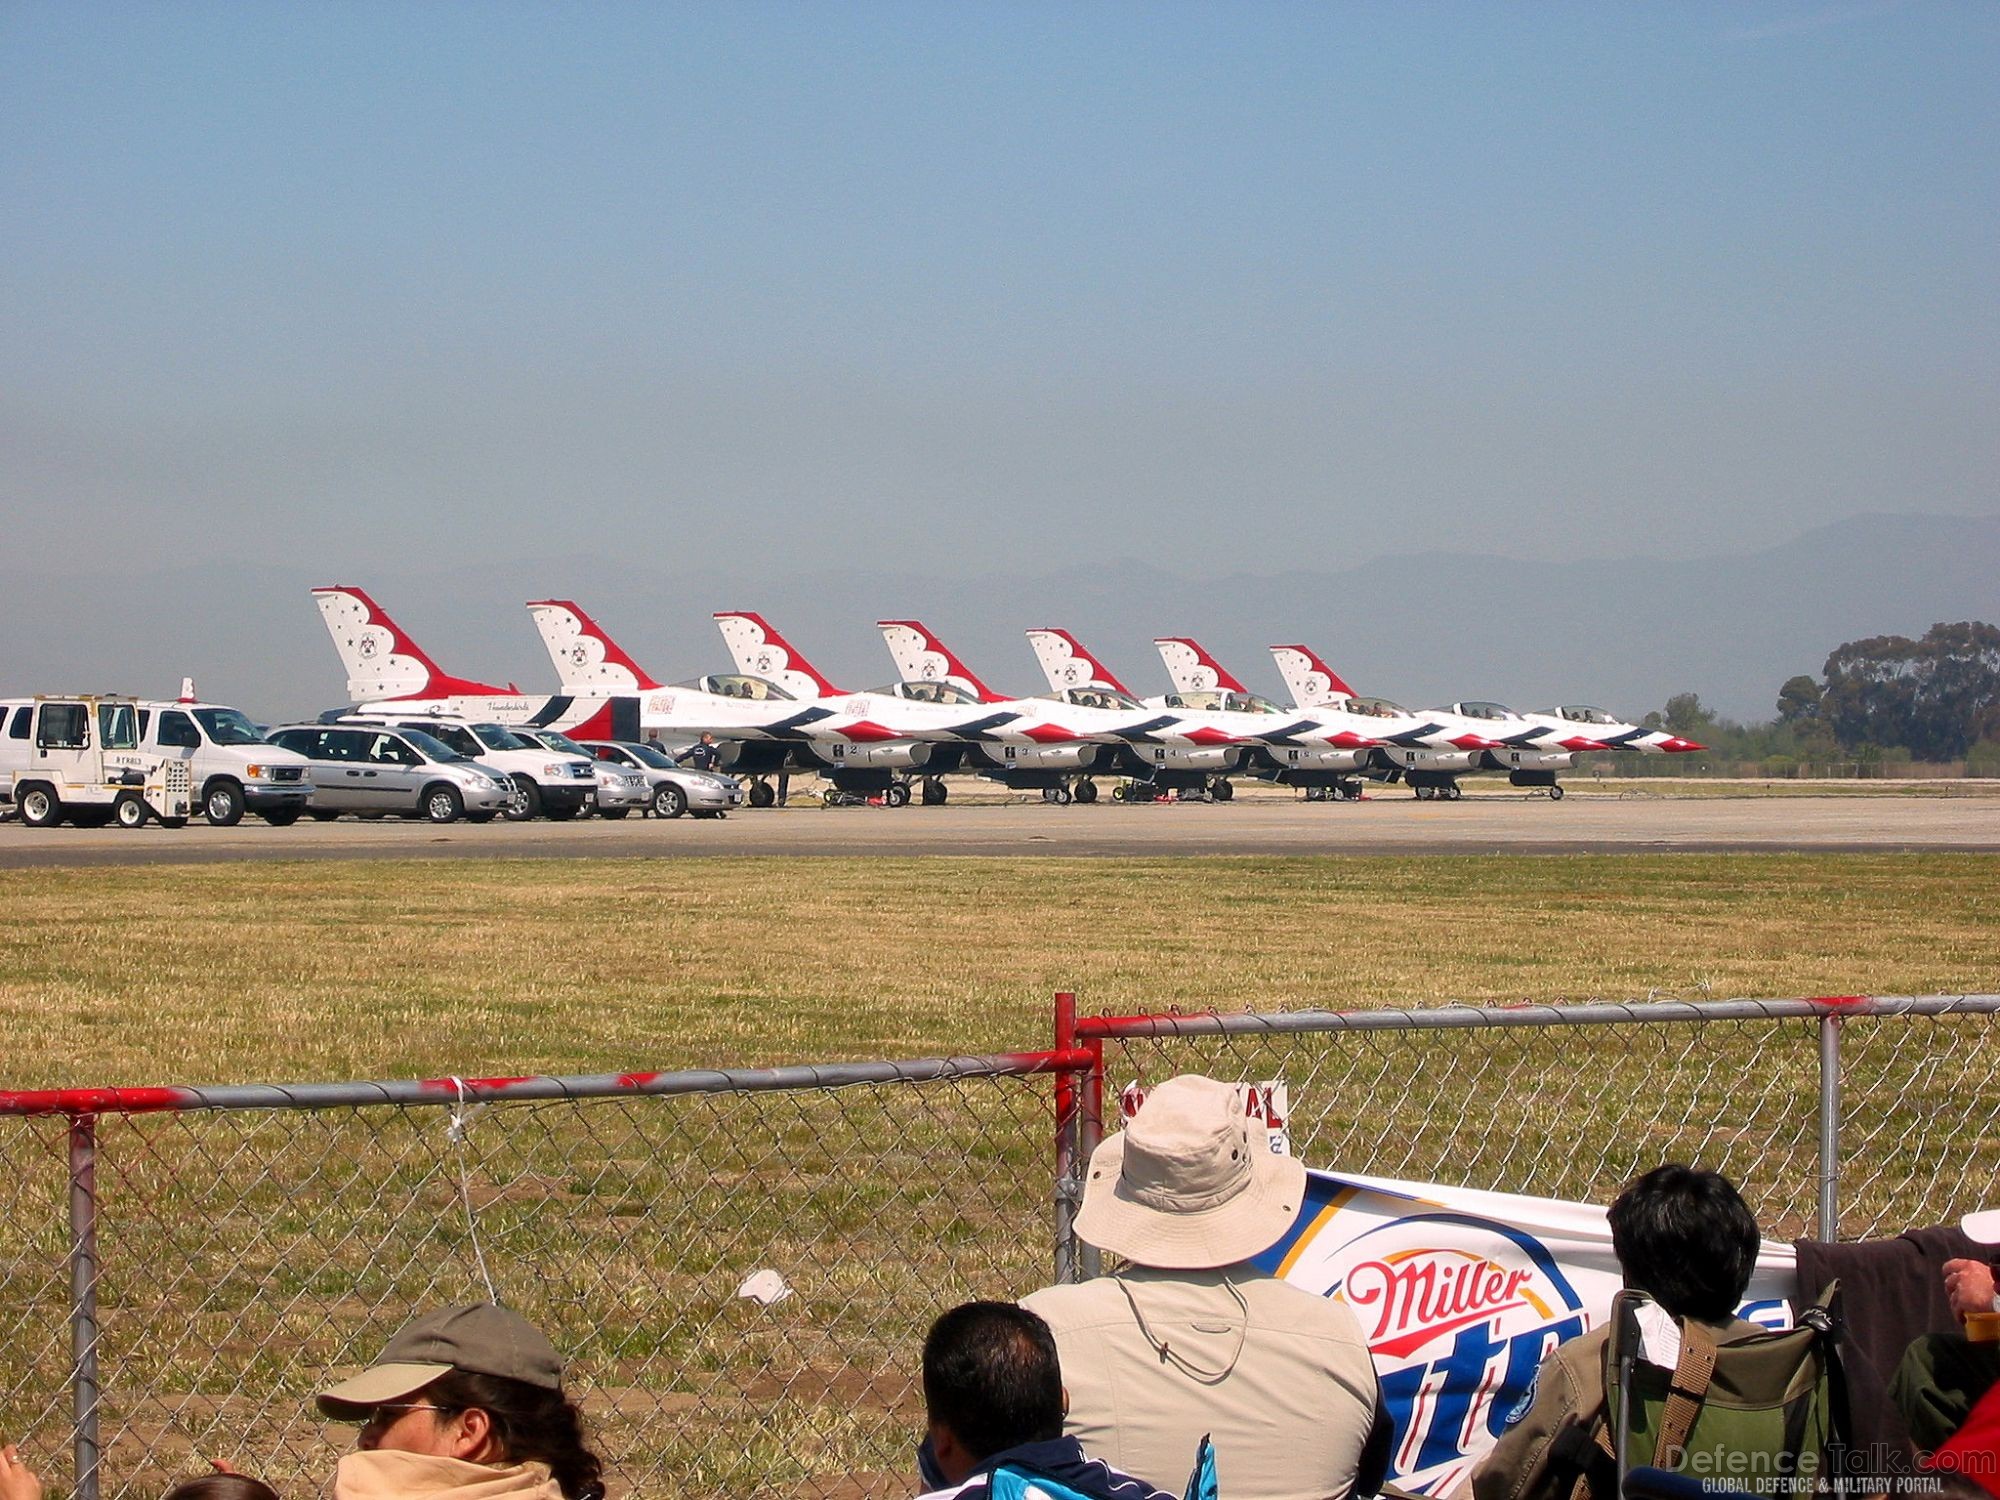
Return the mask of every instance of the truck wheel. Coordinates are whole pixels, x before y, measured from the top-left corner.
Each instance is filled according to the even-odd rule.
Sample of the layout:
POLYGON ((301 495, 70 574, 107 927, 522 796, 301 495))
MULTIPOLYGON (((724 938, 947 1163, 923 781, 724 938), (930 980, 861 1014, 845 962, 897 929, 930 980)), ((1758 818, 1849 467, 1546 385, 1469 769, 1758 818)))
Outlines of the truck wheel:
POLYGON ((444 824, 455 822, 463 815, 463 799, 456 788, 440 782, 427 788, 423 797, 423 812, 430 822, 444 824))
POLYGON ((150 809, 142 797, 136 793, 129 792, 119 796, 114 806, 114 819, 119 827, 131 829, 143 827, 150 817, 150 809))
POLYGON ((670 782, 661 782, 654 790, 653 809, 657 817, 668 819, 677 818, 687 812, 687 799, 685 791, 677 784, 670 782))
POLYGON ((263 820, 272 826, 287 827, 297 822, 301 815, 302 810, 298 808, 281 808, 262 813, 263 820))
POLYGON ((522 821, 534 818, 541 812, 542 802, 539 788, 533 780, 524 774, 516 774, 511 778, 514 789, 514 795, 502 812, 509 821, 522 821))
POLYGON ((568 821, 576 818, 585 810, 580 806, 560 805, 562 806, 545 806, 544 811, 545 816, 552 821, 568 821))
POLYGON ((631 809, 623 807, 617 808, 600 808, 598 815, 602 818, 609 820, 624 820, 631 809))
POLYGON ((21 820, 25 826, 36 828, 50 827, 60 822, 63 815, 60 799, 51 787, 41 783, 31 783, 17 790, 16 798, 20 811, 21 820))
POLYGON ((229 827, 239 824, 245 811, 245 799, 241 787, 233 781, 218 778, 206 787, 203 794, 203 812, 210 826, 229 827))
POLYGON ((323 822, 331 822, 337 820, 340 814, 337 810, 322 808, 310 808, 309 812, 311 817, 316 821, 323 822))

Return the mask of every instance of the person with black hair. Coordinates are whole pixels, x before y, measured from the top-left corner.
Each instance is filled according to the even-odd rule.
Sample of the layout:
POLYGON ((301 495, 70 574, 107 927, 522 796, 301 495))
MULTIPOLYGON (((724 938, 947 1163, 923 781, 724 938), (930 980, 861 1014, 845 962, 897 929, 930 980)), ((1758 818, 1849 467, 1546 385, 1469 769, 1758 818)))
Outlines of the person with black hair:
POLYGON ((928 1427, 917 1458, 927 1500, 967 1500, 987 1494, 995 1473, 1004 1470, 1029 1476, 1040 1490, 1106 1500, 1172 1500, 1153 1487, 1087 1457, 1076 1439, 1062 1436, 1066 1403, 1055 1340, 1043 1319, 1011 1302, 975 1301, 950 1309, 935 1321, 924 1343, 922 1376, 928 1427))
MULTIPOLYGON (((1678 1322, 1692 1318, 1706 1327, 1719 1346, 1762 1332, 1758 1325, 1734 1317, 1755 1268, 1760 1236, 1754 1216, 1730 1181, 1720 1172, 1668 1163, 1645 1173, 1627 1186, 1612 1203, 1608 1216, 1612 1244, 1626 1288, 1645 1292, 1678 1322)), ((1591 1433, 1606 1408, 1605 1349, 1611 1328, 1606 1323, 1557 1347, 1542 1363, 1529 1390, 1494 1446, 1472 1471, 1468 1489, 1474 1500, 1568 1500, 1579 1477, 1588 1476, 1597 1500, 1615 1500, 1608 1489, 1600 1491, 1601 1477, 1615 1487, 1615 1474, 1601 1474, 1591 1433)))
POLYGON ((357 1449, 339 1461, 334 1488, 336 1500, 604 1500, 601 1462, 585 1443, 580 1413, 562 1389, 563 1362, 550 1341, 519 1315, 491 1303, 437 1310, 416 1318, 396 1334, 368 1369, 319 1393, 318 1406, 328 1418, 360 1424, 357 1449))

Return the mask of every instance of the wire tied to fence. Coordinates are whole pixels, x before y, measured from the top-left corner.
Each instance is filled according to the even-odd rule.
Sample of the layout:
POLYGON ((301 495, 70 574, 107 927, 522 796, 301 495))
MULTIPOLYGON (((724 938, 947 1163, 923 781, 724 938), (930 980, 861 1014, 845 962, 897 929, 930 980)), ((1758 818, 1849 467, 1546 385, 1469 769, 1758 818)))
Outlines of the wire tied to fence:
POLYGON ((459 1193, 478 1272, 487 1292, 489 1301, 497 1305, 500 1301, 484 1255, 477 1224, 477 1216, 470 1196, 469 1145, 469 1128, 473 1119, 485 1109, 484 1105, 467 1103, 470 1097, 464 1079, 454 1074, 450 1079, 456 1092, 457 1103, 448 1118, 446 1134, 457 1156, 459 1193))

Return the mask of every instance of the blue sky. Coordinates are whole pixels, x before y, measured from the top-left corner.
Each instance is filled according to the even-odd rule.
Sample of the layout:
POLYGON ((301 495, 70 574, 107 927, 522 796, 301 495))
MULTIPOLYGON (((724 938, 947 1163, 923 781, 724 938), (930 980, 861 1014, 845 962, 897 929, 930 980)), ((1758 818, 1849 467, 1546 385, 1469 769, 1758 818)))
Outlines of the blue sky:
POLYGON ((1380 553, 1439 548, 1552 558, 1741 550, 1861 511, 1995 512, 2000 8, 1985 4, 1493 5, 11 5, 0 25, 0 494, 22 553, 140 569, 173 552, 361 578, 382 559, 591 551, 761 557, 774 571, 885 559, 944 569, 1129 554, 1166 568, 1340 566, 1380 553))

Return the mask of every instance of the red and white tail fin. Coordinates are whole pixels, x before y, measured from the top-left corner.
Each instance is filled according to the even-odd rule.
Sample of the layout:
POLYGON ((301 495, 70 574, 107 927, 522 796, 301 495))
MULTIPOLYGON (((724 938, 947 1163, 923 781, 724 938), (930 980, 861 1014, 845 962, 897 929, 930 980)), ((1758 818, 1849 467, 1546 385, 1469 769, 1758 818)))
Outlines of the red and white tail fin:
POLYGON ((1103 687, 1130 696, 1128 691, 1109 670, 1096 660, 1069 631, 1051 628, 1033 628, 1026 632, 1051 689, 1059 693, 1068 688, 1103 687))
POLYGON ((841 696, 843 692, 822 675, 761 616, 751 611, 718 612, 714 615, 738 672, 771 680, 799 699, 841 696))
POLYGON ((1216 690, 1247 693, 1247 689, 1202 647, 1190 638, 1155 638, 1155 644, 1177 692, 1216 690))
POLYGON ((455 695, 512 696, 516 691, 446 675, 361 588, 332 585, 311 590, 347 673, 347 692, 354 702, 455 695))
POLYGON ((575 696, 600 696, 656 689, 662 685, 641 669, 575 602, 564 600, 528 601, 528 606, 556 669, 562 692, 575 696))
POLYGON ((1274 645, 1269 648, 1296 706, 1311 707, 1328 703, 1337 697, 1354 697, 1354 690, 1309 647, 1296 645, 1274 645))
POLYGON ((993 692, 919 621, 877 621, 902 681, 950 681, 974 694, 983 702, 1006 701, 1002 696, 993 692))

